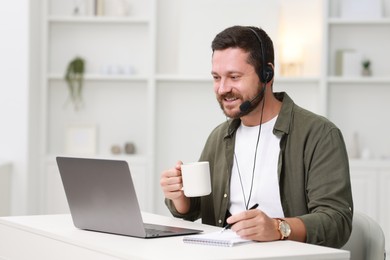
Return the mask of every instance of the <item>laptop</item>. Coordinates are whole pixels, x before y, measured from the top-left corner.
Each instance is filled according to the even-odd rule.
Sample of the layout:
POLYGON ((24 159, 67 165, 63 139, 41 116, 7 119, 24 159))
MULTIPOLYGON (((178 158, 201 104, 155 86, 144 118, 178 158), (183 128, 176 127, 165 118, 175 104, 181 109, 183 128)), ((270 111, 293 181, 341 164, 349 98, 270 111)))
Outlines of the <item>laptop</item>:
POLYGON ((63 157, 59 156, 56 159, 69 206, 74 225, 80 229, 143 238, 152 238, 173 236, 194 234, 202 232, 202 230, 190 229, 178 227, 159 225, 143 223, 141 212, 127 161, 117 160, 95 159, 85 158, 63 157))

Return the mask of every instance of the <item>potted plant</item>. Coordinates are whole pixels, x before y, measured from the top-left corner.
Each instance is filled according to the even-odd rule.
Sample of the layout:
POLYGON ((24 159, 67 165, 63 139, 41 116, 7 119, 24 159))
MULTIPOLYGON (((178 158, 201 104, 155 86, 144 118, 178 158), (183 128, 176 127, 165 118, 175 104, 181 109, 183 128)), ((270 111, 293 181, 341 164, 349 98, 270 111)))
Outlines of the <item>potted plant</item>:
POLYGON ((85 63, 83 59, 79 57, 77 57, 74 59, 68 64, 65 76, 65 79, 68 86, 69 94, 69 98, 70 100, 73 104, 76 111, 80 109, 82 107, 83 103, 82 96, 83 78, 85 67, 85 63))
POLYGON ((362 75, 365 76, 371 76, 372 73, 370 65, 371 65, 371 64, 370 60, 366 59, 362 61, 362 75))

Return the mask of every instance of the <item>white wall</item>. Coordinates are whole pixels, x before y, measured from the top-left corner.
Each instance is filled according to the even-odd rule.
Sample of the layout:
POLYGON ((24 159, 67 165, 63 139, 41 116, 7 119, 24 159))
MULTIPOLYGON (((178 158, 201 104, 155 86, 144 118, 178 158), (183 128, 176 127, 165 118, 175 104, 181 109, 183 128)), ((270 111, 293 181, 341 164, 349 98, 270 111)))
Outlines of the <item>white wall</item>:
POLYGON ((0 66, 0 121, 0 158, 9 161, 13 163, 11 203, 11 214, 24 214, 26 209, 28 185, 28 177, 27 173, 28 161, 28 116, 29 94, 29 28, 28 24, 29 14, 29 0, 14 0, 12 1, 3 1, 0 10, 0 32, 1 36, 0 49, 0 55, 1 59, 0 66))

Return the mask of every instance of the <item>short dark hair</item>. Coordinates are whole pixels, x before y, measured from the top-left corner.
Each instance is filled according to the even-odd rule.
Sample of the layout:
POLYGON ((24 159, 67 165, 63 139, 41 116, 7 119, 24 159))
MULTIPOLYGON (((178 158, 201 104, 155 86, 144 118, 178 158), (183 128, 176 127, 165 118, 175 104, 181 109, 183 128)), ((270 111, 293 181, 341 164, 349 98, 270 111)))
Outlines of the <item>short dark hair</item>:
POLYGON ((223 50, 229 48, 239 48, 249 53, 248 63, 254 66, 256 72, 259 77, 260 78, 262 68, 262 64, 272 63, 274 66, 274 50, 273 43, 271 39, 268 35, 263 29, 255 27, 239 26, 233 26, 228 28, 217 34, 211 44, 213 54, 215 50, 223 50), (261 39, 261 43, 259 41, 253 31, 249 30, 251 29, 254 30, 261 39), (263 55, 267 59, 263 62, 263 55), (260 43, 264 45, 263 47, 260 46, 260 43), (262 53, 262 48, 265 53, 262 53))

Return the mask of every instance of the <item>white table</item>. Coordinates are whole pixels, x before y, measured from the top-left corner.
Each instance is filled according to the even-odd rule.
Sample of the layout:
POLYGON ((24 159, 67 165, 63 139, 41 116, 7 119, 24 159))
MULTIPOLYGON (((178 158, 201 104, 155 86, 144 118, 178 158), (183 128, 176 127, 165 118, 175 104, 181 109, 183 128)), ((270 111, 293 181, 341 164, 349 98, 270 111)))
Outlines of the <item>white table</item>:
MULTIPOLYGON (((285 259, 293 260, 298 259, 349 259, 349 251, 340 250, 290 241, 281 241, 261 243, 253 243, 241 245, 230 248, 190 244, 183 243, 181 236, 177 237, 148 239, 143 239, 75 229, 70 215, 39 215, 36 216, 0 217, 0 260, 23 259, 92 259, 96 260, 105 259, 167 259, 171 260, 178 259, 285 259)), ((215 227, 147 213, 142 213, 145 222, 201 229, 208 233, 221 229, 215 227)))

